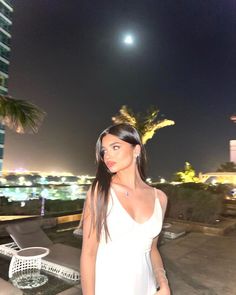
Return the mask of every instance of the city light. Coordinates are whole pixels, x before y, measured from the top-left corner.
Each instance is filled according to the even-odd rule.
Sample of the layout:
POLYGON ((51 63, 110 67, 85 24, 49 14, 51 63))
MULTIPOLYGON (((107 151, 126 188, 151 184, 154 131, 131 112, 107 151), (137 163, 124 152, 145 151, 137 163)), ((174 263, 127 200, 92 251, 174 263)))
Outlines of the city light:
POLYGON ((4 175, 0 178, 0 182, 2 186, 0 191, 0 195, 6 197, 9 202, 13 202, 17 201, 26 202, 31 200, 40 198, 56 200, 56 199, 67 200, 83 199, 86 197, 86 193, 94 178, 94 176, 84 175, 75 175, 67 173, 63 174, 55 172, 56 175, 49 174, 45 174, 45 172, 41 172, 29 171, 20 173, 10 172, 5 171, 4 175))

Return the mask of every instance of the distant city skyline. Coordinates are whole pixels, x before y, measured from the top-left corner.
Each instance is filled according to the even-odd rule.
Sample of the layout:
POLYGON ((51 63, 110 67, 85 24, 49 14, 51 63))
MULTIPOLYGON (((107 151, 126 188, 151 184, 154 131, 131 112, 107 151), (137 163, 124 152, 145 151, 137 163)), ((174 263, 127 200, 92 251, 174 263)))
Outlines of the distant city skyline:
POLYGON ((230 116, 236 112, 235 96, 236 90, 236 20, 235 15, 236 3, 232 1, 154 1, 129 1, 124 2, 110 1, 78 1, 70 2, 63 0, 38 1, 23 0, 15 2, 12 35, 12 48, 9 87, 9 92, 14 98, 28 99, 47 111, 47 116, 37 135, 19 135, 7 130, 4 169, 14 169, 19 166, 30 170, 53 171, 69 171, 75 174, 95 174, 95 142, 100 132, 111 123, 111 117, 117 113, 122 105, 127 105, 137 112, 143 112, 152 105, 159 107, 161 118, 165 117, 175 121, 176 125, 161 129, 146 145, 149 160, 148 165, 148 176, 156 180, 159 176, 170 179, 171 175, 184 167, 184 162, 188 160, 198 172, 214 171, 222 163, 229 161, 229 141, 236 138, 236 126, 230 120, 230 116), (135 38, 133 48, 125 46, 121 41, 121 37, 131 32, 135 38))

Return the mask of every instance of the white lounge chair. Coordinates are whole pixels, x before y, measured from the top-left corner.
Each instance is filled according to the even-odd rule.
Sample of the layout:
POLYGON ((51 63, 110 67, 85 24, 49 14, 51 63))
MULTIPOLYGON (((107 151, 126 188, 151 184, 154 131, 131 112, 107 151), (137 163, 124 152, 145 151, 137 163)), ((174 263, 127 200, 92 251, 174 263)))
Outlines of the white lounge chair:
POLYGON ((76 281, 80 279, 79 267, 80 263, 80 258, 81 250, 70 246, 59 243, 54 244, 48 237, 43 230, 42 230, 38 221, 25 221, 11 224, 6 227, 7 232, 9 233, 16 245, 11 243, 3 245, 0 245, 0 253, 11 256, 17 251, 16 244, 20 249, 28 247, 47 247, 50 251, 49 255, 48 255, 42 259, 42 269, 57 276, 76 281))

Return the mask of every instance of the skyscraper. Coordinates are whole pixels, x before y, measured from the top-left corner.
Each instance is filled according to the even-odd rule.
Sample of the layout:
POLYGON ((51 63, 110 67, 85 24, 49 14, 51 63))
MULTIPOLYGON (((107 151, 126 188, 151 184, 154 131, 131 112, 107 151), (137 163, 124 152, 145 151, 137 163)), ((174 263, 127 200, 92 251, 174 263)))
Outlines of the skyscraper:
MULTIPOLYGON (((12 16, 13 10, 12 1, 10 0, 0 0, 0 94, 4 95, 8 94, 8 82, 9 74, 8 76, 9 68, 10 47, 11 37, 12 16)), ((0 175, 2 171, 3 158, 4 146, 5 129, 4 126, 0 124, 0 175)))
MULTIPOLYGON (((236 140, 230 140, 230 161, 235 163, 236 165, 236 140)), ((231 116, 230 119, 232 121, 235 123, 236 123, 236 116, 235 114, 231 116)))

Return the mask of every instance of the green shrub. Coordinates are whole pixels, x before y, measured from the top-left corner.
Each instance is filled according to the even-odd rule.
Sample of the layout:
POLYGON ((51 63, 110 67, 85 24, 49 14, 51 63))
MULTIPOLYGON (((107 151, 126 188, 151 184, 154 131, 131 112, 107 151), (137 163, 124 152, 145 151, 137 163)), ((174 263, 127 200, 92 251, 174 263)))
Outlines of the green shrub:
POLYGON ((78 211, 83 208, 84 200, 82 199, 78 199, 74 200, 45 200, 45 211, 46 213, 65 212, 73 212, 78 211))
POLYGON ((220 187, 219 189, 213 188, 215 189, 210 188, 206 185, 199 183, 186 183, 181 185, 161 184, 155 186, 165 192, 168 197, 168 205, 167 209, 166 216, 167 217, 178 219, 188 220, 196 222, 209 223, 213 224, 220 216, 222 212, 223 200, 224 193, 227 188, 220 187))
POLYGON ((206 190, 208 187, 208 185, 203 183, 189 182, 185 183, 182 183, 177 185, 177 187, 182 188, 197 190, 206 190))
POLYGON ((224 194, 224 195, 229 193, 232 189, 235 186, 228 184, 219 184, 217 185, 208 185, 208 190, 215 193, 220 194, 224 194))

